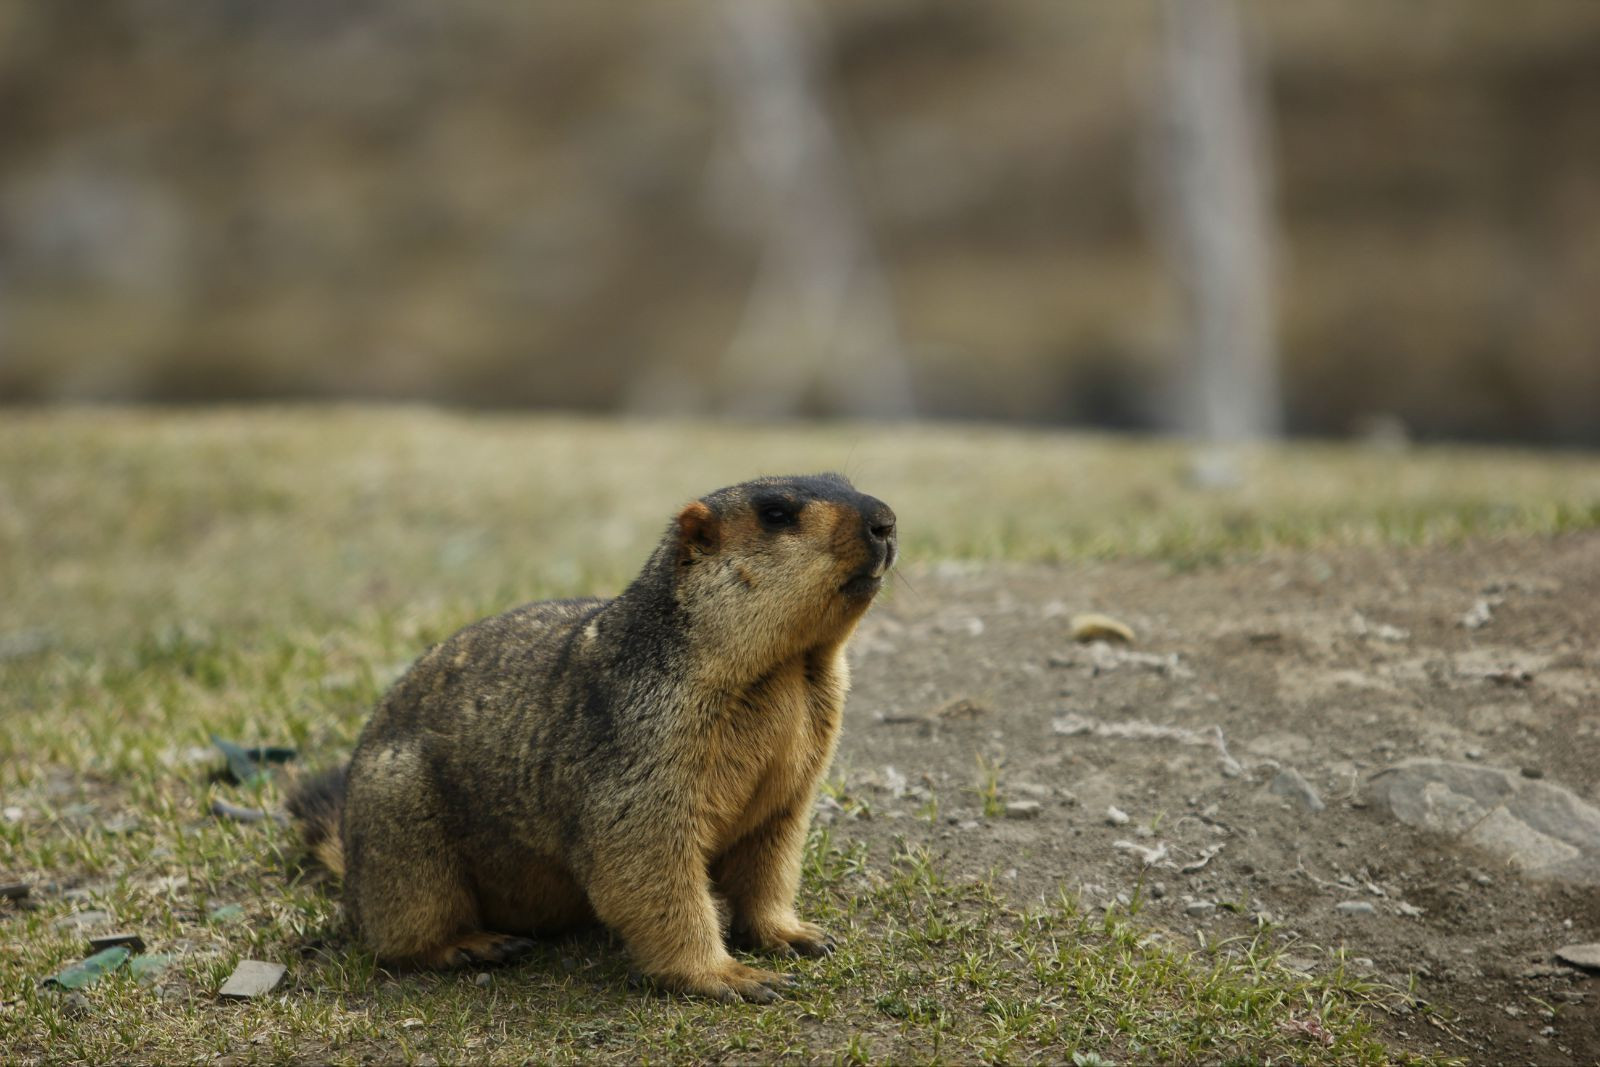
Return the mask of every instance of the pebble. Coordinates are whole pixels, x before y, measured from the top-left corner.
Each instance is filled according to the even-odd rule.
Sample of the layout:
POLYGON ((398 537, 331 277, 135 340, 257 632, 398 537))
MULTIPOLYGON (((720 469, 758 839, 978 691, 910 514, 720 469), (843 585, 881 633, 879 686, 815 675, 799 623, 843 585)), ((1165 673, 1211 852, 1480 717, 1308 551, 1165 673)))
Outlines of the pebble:
POLYGON ((88 943, 92 952, 98 952, 109 947, 126 946, 134 953, 143 952, 146 946, 142 937, 136 933, 120 932, 90 938, 88 943))
POLYGON ((265 994, 275 987, 285 974, 286 969, 282 964, 242 959, 217 994, 221 997, 232 999, 249 999, 265 994))
POLYGON ((1335 905, 1336 910, 1346 915, 1359 916, 1373 915, 1376 910, 1374 905, 1368 901, 1346 900, 1335 905))
POLYGON ((1149 891, 1150 895, 1153 899, 1162 899, 1166 896, 1167 892, 1166 886, 1161 882, 1155 882, 1151 884, 1149 891))
POLYGON ((105 924, 111 921, 111 915, 104 910, 94 909, 75 913, 63 917, 55 921, 54 926, 59 929, 69 928, 84 929, 105 924))
POLYGON ((1600 971, 1600 942, 1571 944, 1562 947, 1556 951, 1555 955, 1558 960, 1573 966, 1593 971, 1600 971))
POLYGON ((1207 916, 1215 912, 1217 906, 1214 902, 1208 901, 1194 901, 1185 906, 1185 910, 1186 914, 1196 917, 1207 916))
POLYGON ((1324 810, 1325 805, 1316 791, 1296 769, 1287 767, 1280 769, 1269 785, 1269 792, 1287 798, 1306 811, 1315 813, 1324 810))
POLYGON ((1109 824, 1118 826, 1126 824, 1130 821, 1130 816, 1125 812, 1115 806, 1109 806, 1105 815, 1106 820, 1109 824))
POLYGON ((474 979, 474 984, 481 988, 487 988, 492 983, 492 976, 487 972, 480 972, 474 979))
POLYGON ((1036 818, 1042 810, 1042 806, 1039 801, 1029 800, 1007 802, 1004 807, 1004 814, 1006 818, 1019 820, 1036 818))

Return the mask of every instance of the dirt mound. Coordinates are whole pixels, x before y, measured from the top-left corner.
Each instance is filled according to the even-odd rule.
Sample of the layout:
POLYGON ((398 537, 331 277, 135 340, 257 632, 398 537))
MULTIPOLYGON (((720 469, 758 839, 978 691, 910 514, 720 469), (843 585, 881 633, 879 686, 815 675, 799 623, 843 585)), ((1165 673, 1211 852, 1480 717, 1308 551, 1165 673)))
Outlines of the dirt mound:
POLYGON ((1023 900, 1064 887, 1094 904, 1139 899, 1143 919, 1192 946, 1269 929, 1309 971, 1341 964, 1406 989, 1435 1010, 1396 1015, 1383 1024, 1395 1043, 1484 1061, 1591 1062, 1600 1056, 1600 991, 1585 971, 1556 959, 1558 948, 1600 939, 1593 806, 1600 797, 1600 653, 1594 646, 1600 602, 1600 536, 1589 534, 1406 553, 1346 552, 1287 555, 1180 575, 1155 564, 983 569, 945 566, 908 574, 895 595, 866 621, 856 646, 857 681, 836 773, 855 804, 826 801, 820 818, 867 840, 902 836, 935 846, 955 873, 993 872, 1023 900), (1070 618, 1081 611, 1101 611, 1132 625, 1137 644, 1073 643, 1070 618))

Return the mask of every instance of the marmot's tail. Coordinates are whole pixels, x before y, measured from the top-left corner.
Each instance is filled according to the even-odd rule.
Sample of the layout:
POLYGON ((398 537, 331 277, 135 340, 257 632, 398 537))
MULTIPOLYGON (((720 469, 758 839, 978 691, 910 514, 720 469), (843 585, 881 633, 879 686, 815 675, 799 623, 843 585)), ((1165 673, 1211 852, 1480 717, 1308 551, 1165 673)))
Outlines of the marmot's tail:
POLYGON ((341 829, 342 813, 345 799, 347 766, 340 766, 319 773, 304 780, 290 793, 286 805, 290 813, 300 824, 304 840, 310 855, 336 877, 343 877, 345 866, 341 829))

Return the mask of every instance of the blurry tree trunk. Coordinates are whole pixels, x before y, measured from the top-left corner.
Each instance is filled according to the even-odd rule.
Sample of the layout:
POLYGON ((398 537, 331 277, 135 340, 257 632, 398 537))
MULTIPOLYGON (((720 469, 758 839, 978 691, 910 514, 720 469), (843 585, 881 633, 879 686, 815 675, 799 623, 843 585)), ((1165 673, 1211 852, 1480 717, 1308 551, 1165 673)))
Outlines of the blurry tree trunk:
POLYGON ((1184 298, 1186 315, 1184 417, 1188 429, 1211 446, 1277 436, 1283 425, 1274 353, 1269 160, 1265 134, 1265 103, 1252 76, 1234 0, 1163 0, 1166 36, 1165 101, 1161 159, 1165 180, 1165 219, 1173 268, 1184 298))
POLYGON ((717 386, 724 410, 747 414, 799 415, 808 408, 836 415, 903 415, 912 411, 911 386, 886 283, 854 204, 844 160, 816 83, 814 14, 804 0, 718 0, 718 58, 738 156, 751 184, 763 249, 760 264, 736 334, 722 357, 717 386))

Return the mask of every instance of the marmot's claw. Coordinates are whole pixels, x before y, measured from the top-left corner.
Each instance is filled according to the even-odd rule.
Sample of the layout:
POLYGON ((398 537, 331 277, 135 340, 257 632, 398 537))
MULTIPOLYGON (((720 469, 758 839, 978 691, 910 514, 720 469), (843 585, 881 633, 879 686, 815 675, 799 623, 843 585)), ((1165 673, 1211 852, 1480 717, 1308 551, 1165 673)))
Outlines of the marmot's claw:
POLYGON ((836 942, 830 937, 825 935, 819 940, 803 939, 789 942, 791 950, 799 955, 814 958, 818 958, 830 955, 836 950, 836 942))
POLYGON ((758 984, 743 991, 744 999, 750 1002, 759 1003, 773 1003, 781 999, 780 993, 768 985, 758 984))

